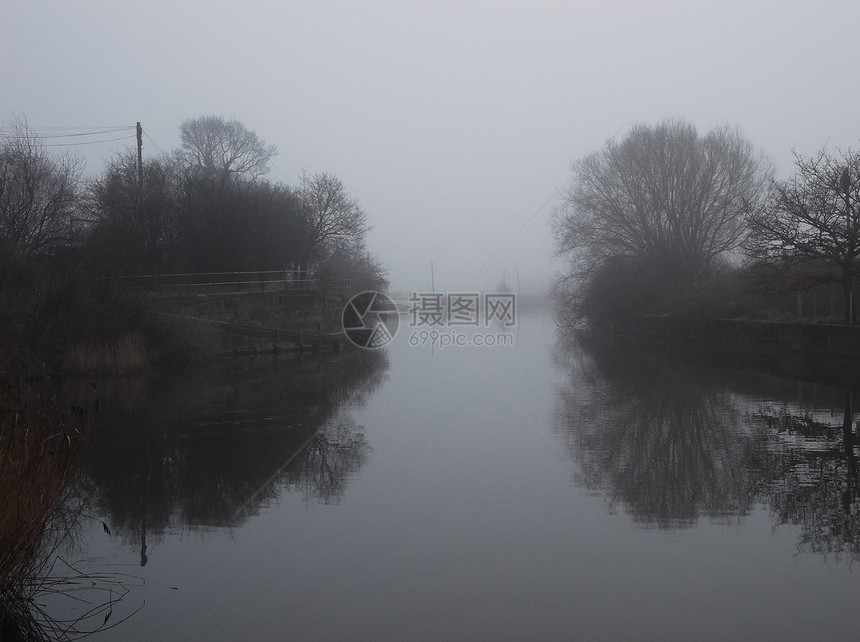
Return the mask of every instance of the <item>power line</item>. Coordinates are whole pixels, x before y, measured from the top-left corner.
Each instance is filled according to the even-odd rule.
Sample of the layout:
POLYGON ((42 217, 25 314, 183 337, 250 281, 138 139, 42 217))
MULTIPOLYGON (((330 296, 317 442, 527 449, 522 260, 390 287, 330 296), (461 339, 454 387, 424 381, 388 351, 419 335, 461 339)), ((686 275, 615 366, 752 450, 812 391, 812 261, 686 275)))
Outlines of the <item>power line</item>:
POLYGON ((66 147, 105 144, 129 139, 134 136, 115 136, 104 138, 113 134, 133 130, 135 126, 55 126, 33 127, 25 124, 20 126, 14 123, 10 124, 6 123, 0 127, 0 139, 7 141, 28 141, 38 144, 43 147, 66 147), (65 141, 63 139, 77 139, 82 137, 94 138, 90 140, 82 140, 77 142, 65 141), (43 142, 49 140, 55 142, 43 142))
POLYGON ((122 131, 134 130, 134 126, 76 127, 33 127, 25 126, 21 128, 13 124, 13 125, 0 126, 0 131, 2 131, 4 136, 8 138, 60 138, 110 134, 122 131))
POLYGON ((477 271, 474 276, 479 275, 487 265, 495 259, 523 230, 563 191, 572 181, 572 176, 562 187, 558 188, 554 194, 529 217, 489 258, 481 266, 477 271))
POLYGON ((149 135, 146 131, 147 130, 143 130, 143 133, 146 137, 149 142, 151 142, 162 155, 166 155, 166 153, 149 135))
MULTIPOLYGON (((562 187, 558 188, 553 195, 530 216, 482 265, 476 272, 472 278, 477 277, 483 270, 488 265, 544 210, 575 178, 575 176, 571 176, 562 187)), ((601 149, 609 144, 628 123, 625 123, 610 137, 605 141, 601 149)))
POLYGON ((67 130, 71 131, 90 130, 111 130, 134 129, 134 125, 91 126, 51 126, 35 127, 27 125, 26 128, 32 131, 45 130, 67 130))
POLYGON ((273 163, 272 163, 270 159, 269 164, 269 165, 285 178, 290 185, 294 187, 295 187, 295 183, 278 167, 273 163))
POLYGON ((45 147, 67 147, 72 146, 93 145, 124 140, 135 139, 135 135, 130 135, 121 137, 101 140, 66 143, 55 143, 41 144, 45 147))
POLYGON ((66 134, 36 134, 39 138, 46 139, 71 138, 85 136, 94 136, 110 134, 122 131, 127 131, 134 128, 132 127, 123 127, 121 128, 107 129, 100 131, 91 131, 66 134))

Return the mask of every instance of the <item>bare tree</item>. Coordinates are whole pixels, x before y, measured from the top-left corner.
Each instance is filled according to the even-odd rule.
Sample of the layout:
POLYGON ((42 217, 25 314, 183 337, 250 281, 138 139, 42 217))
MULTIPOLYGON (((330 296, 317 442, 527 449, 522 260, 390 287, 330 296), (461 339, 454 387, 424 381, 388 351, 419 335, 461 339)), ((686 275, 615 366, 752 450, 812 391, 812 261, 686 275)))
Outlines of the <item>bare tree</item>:
POLYGON ((805 282, 811 285, 826 281, 840 282, 843 292, 845 320, 853 323, 852 298, 852 281, 860 272, 857 260, 860 255, 860 153, 847 151, 836 158, 822 149, 815 157, 805 158, 795 154, 796 174, 791 179, 773 182, 770 198, 763 208, 749 208, 748 222, 751 232, 747 245, 748 252, 761 264, 783 271, 798 269, 806 271, 805 282))
POLYGON ((365 248, 361 246, 347 251, 334 253, 323 262, 317 266, 316 275, 324 290, 332 286, 337 287, 345 278, 349 280, 351 289, 355 292, 371 290, 379 292, 386 292, 389 287, 388 272, 380 260, 365 248))
POLYGON ((68 227, 76 205, 82 162, 69 156, 52 156, 44 147, 41 141, 23 120, 17 120, 0 133, 0 236, 16 251, 28 256, 43 253, 68 238, 68 227))
POLYGON ((584 283, 594 274, 612 264, 635 270, 646 270, 653 280, 676 285, 691 285, 705 280, 722 259, 738 248, 745 232, 743 216, 747 204, 761 200, 770 175, 770 165, 737 130, 719 127, 700 137, 693 125, 682 121, 669 120, 655 126, 637 125, 620 144, 610 140, 603 148, 572 165, 573 181, 562 206, 556 213, 554 227, 559 253, 571 260, 573 273, 584 283))
POLYGON ((176 238, 177 201, 176 194, 176 174, 169 158, 163 157, 144 161, 142 181, 139 189, 137 159, 131 150, 117 155, 107 163, 104 173, 88 183, 84 202, 92 224, 90 242, 96 237, 99 252, 118 269, 126 272, 139 270, 154 271, 161 269, 166 258, 174 249, 176 238))
POLYGON ((357 201, 348 196, 340 179, 332 175, 324 173, 302 176, 299 194, 303 208, 305 249, 302 269, 308 270, 312 262, 334 252, 347 252, 363 246, 365 236, 369 228, 366 214, 360 207, 357 201))
POLYGON ((248 129, 238 121, 217 116, 204 116, 184 121, 181 126, 181 147, 178 154, 184 165, 204 172, 223 181, 233 176, 254 181, 268 173, 268 161, 278 153, 275 147, 264 143, 254 131, 248 129))

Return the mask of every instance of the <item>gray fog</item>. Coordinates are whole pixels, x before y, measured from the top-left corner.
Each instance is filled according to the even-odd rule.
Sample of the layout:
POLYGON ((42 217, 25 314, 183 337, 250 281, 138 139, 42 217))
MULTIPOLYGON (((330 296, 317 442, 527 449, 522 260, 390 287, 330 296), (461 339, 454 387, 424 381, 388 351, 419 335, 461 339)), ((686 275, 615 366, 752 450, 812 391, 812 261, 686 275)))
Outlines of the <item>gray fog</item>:
POLYGON ((0 25, 0 121, 22 117, 51 144, 85 158, 88 173, 98 174, 106 159, 134 144, 133 131, 72 138, 48 136, 142 122, 145 157, 177 148, 181 121, 208 114, 237 119, 278 150, 269 179, 295 184, 303 171, 335 173, 368 213, 373 229, 367 243, 389 269, 394 290, 429 290, 431 261, 437 290, 492 289, 502 278, 519 276, 523 289, 545 288, 554 270, 550 222, 557 194, 568 184, 570 163, 637 123, 682 116, 703 131, 723 123, 736 126, 774 161, 778 178, 792 174, 792 150, 808 155, 823 147, 844 149, 858 146, 860 90, 853 65, 860 59, 860 6, 853 2, 425 2, 153 2, 144 3, 4 0, 0 25))

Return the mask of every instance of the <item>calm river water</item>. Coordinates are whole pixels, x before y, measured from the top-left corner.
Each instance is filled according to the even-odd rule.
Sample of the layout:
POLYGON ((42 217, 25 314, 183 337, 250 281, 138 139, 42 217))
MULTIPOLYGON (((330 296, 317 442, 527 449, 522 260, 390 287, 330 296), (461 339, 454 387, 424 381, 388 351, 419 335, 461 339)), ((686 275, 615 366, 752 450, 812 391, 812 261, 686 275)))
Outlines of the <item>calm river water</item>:
MULTIPOLYGON (((383 352, 353 351, 319 357, 239 359, 173 380, 122 380, 99 384, 99 401, 80 496, 87 504, 71 555, 81 568, 120 581, 128 592, 114 605, 108 624, 122 622, 93 640, 266 640, 855 639, 860 625, 860 486, 850 389, 640 351, 587 347, 558 332, 549 313, 521 311, 512 346, 435 349, 410 344, 406 326, 383 352)), ((54 605, 64 617, 83 614, 86 603, 54 605)))

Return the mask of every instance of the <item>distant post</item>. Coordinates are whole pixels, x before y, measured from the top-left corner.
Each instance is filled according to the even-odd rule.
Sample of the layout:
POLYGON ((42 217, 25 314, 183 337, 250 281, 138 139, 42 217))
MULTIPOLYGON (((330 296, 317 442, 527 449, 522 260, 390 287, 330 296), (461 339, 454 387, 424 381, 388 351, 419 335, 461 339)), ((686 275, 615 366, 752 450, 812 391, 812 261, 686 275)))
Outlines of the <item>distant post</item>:
POLYGON ((143 181, 142 156, 142 130, 141 123, 137 121, 136 125, 137 147, 137 168, 138 190, 138 201, 142 203, 143 181))

